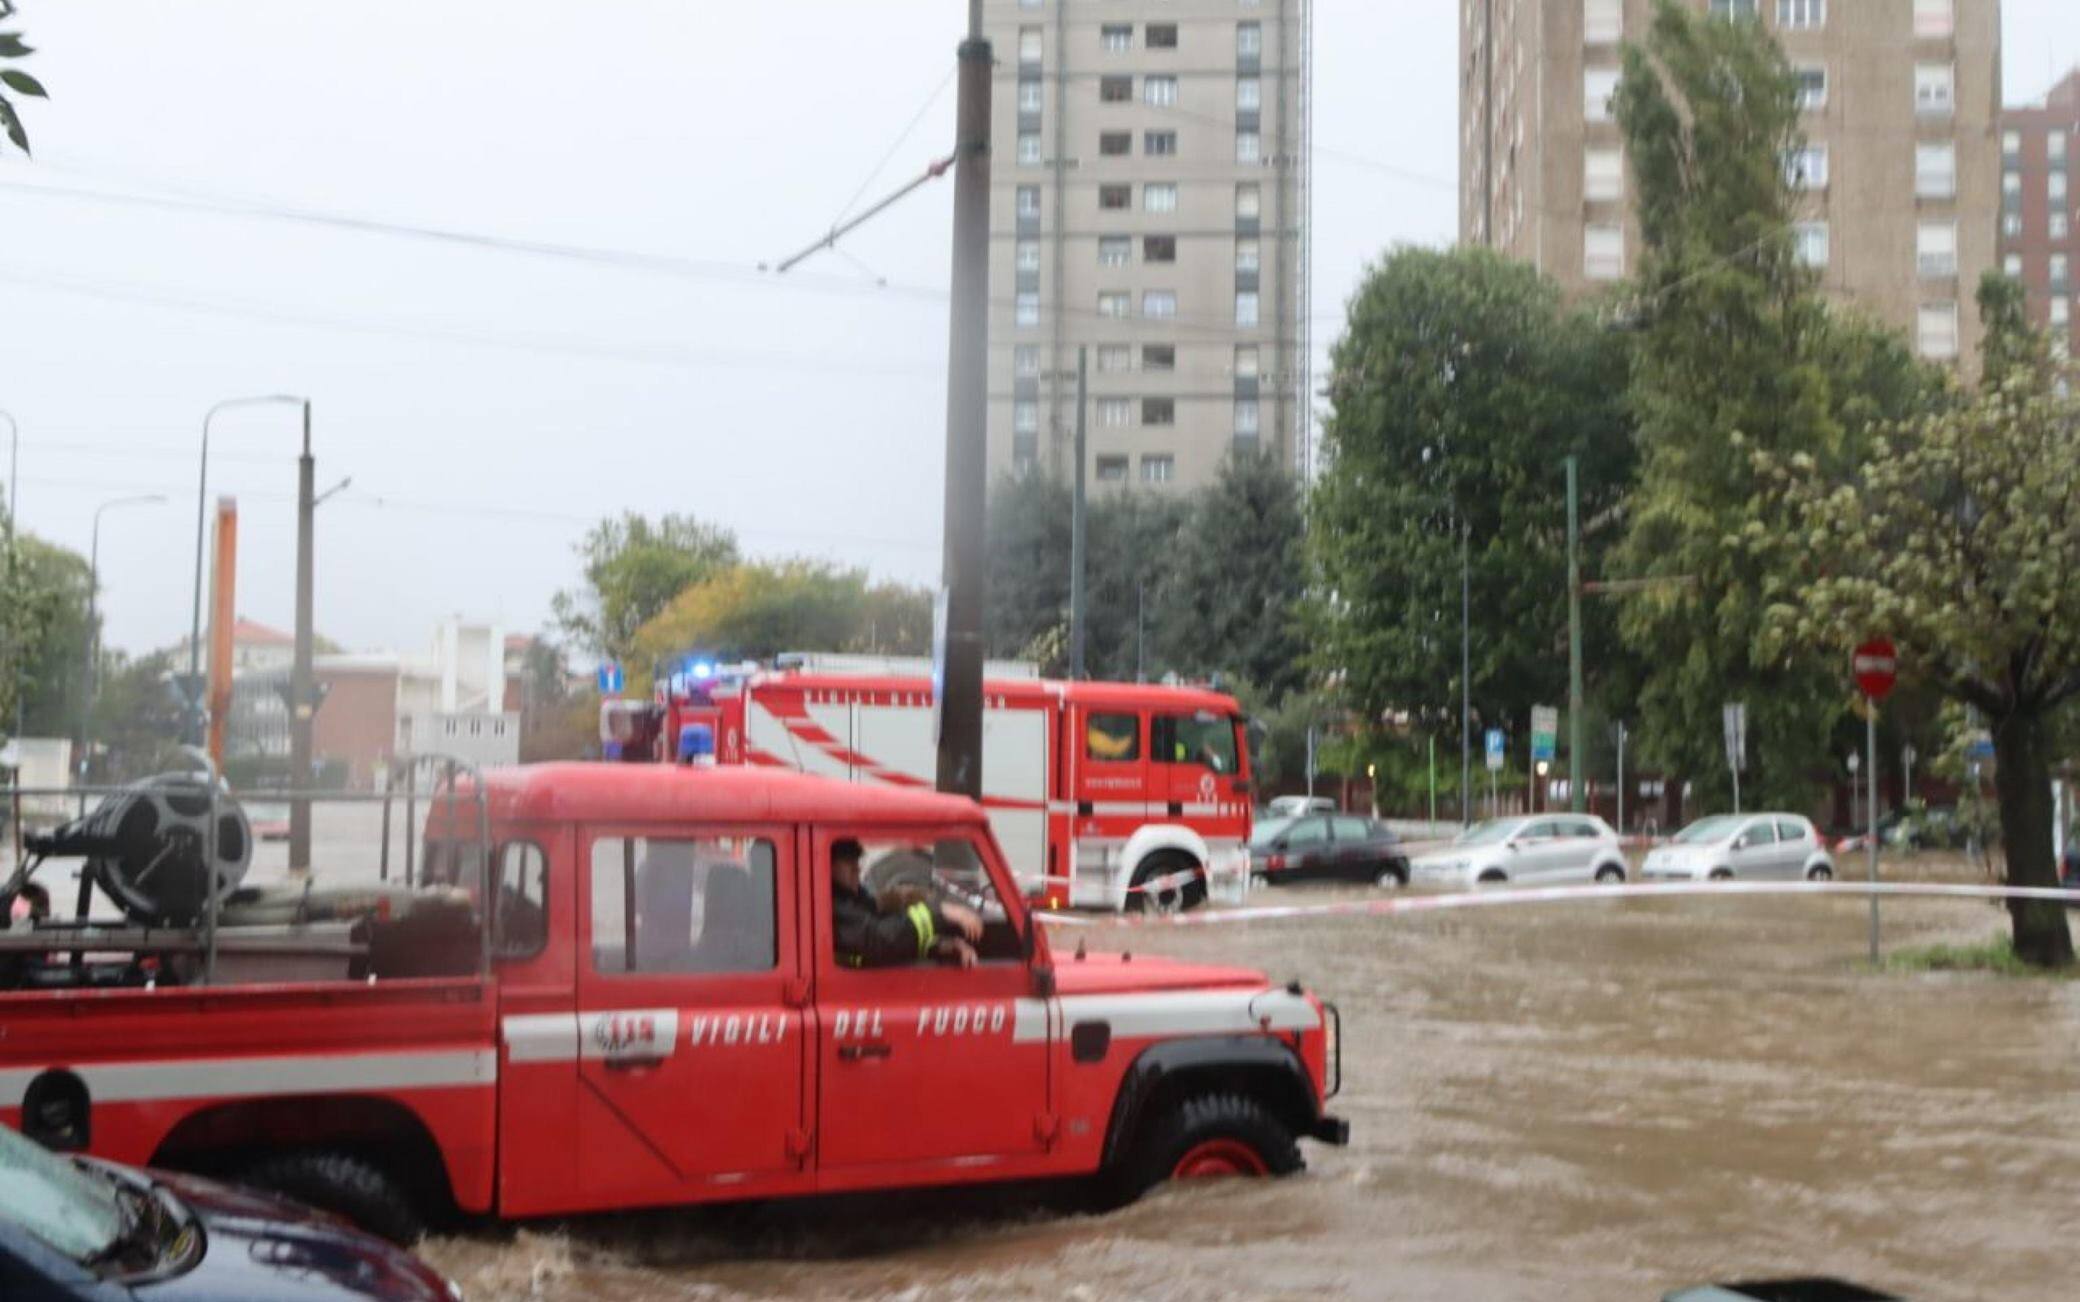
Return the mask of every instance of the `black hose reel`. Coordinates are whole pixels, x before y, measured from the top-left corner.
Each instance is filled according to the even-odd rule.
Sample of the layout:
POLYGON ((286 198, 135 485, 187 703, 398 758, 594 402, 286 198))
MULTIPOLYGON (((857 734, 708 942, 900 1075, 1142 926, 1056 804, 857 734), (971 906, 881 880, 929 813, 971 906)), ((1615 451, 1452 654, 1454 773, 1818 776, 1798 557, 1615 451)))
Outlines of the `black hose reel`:
POLYGON ((84 873, 117 904, 132 922, 148 926, 188 926, 200 922, 207 910, 212 878, 219 900, 240 884, 251 861, 253 842, 248 816, 234 800, 220 791, 215 802, 216 830, 213 861, 210 839, 211 797, 206 780, 190 774, 162 774, 139 782, 104 800, 97 809, 45 836, 27 837, 26 848, 41 855, 84 856, 84 873))

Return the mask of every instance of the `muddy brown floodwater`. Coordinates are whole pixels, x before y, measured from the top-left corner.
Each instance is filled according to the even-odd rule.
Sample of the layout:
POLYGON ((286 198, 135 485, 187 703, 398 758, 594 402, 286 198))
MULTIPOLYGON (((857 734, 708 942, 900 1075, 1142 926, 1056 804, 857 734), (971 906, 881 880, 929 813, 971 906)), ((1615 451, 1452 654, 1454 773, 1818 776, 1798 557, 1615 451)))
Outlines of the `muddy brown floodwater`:
MULTIPOLYGON (((2080 1258, 2071 1247, 2080 1183, 2080 983, 1955 974, 1877 974, 1863 966, 1866 906, 1852 900, 1725 898, 1541 906, 1389 919, 1354 917, 1188 929, 1093 928, 1092 945, 1260 966, 1279 979, 1297 975, 1342 1005, 1346 1087, 1336 1106, 1354 1125, 1349 1149, 1308 1145, 1309 1171, 1293 1179, 1171 1186, 1116 1214, 1092 1215, 963 1193, 923 1200, 656 1214, 431 1241, 424 1251, 475 1299, 1120 1298, 1654 1299, 1679 1284, 1768 1273, 1833 1273, 1923 1300, 2080 1297, 2080 1258)), ((1994 934, 2005 916, 1978 902, 1885 902, 1886 947, 1994 934)), ((1353 892, 1293 890, 1290 896, 1323 901, 1353 892)))

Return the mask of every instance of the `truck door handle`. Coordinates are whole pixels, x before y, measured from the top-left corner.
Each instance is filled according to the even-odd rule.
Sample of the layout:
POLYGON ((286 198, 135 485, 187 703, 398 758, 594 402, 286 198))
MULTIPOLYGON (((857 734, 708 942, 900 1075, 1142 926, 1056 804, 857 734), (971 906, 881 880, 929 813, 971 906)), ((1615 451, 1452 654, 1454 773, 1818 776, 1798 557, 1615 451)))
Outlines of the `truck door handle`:
POLYGON ((855 1062, 870 1058, 889 1058, 892 1053, 892 1046, 884 1042, 872 1042, 870 1043, 846 1045, 838 1047, 837 1054, 840 1061, 855 1062))
POLYGON ((660 1067, 666 1060, 664 1056, 612 1058, 603 1061, 605 1069, 611 1071, 631 1071, 660 1067))

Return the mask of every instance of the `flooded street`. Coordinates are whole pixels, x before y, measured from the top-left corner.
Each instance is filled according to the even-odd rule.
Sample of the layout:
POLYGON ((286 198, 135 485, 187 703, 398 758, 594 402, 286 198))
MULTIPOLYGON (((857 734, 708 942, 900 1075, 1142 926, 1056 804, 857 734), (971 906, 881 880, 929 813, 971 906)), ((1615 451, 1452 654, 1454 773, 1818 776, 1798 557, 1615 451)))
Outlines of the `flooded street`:
MULTIPOLYGON (((877 1298, 1186 1298, 1633 1299, 1714 1277, 1828 1272, 1923 1299, 2073 1296, 2079 1269, 2066 1237, 2080 1194, 2080 983, 1959 975, 1875 975, 1863 965, 1866 909, 1860 900, 1750 899, 1632 901, 1389 919, 1350 917, 1190 929, 1091 928, 1091 945, 1255 965, 1306 981, 1342 1005, 1346 1040, 1341 1112, 1354 1126, 1348 1150, 1306 1145, 1310 1170, 1293 1180, 1172 1186, 1119 1213, 1095 1215, 963 1192, 935 1198, 647 1215, 436 1240, 425 1251, 476 1299, 877 1298)), ((1886 948, 1992 934, 2005 916, 1979 902, 1886 902, 1886 948)), ((1347 898, 1348 891, 1287 891, 1272 900, 1347 898)))

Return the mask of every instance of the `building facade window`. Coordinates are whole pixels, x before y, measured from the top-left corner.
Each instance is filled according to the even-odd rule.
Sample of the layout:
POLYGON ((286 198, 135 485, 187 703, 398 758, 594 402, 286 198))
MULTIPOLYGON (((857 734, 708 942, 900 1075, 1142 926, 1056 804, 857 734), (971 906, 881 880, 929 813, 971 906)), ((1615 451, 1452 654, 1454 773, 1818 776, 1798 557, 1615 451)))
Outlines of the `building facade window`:
POLYGON ((1143 186, 1143 210, 1152 213, 1170 213, 1176 210, 1178 193, 1176 183, 1150 183, 1143 186))
POLYGON ((1785 170, 1787 184, 1794 190, 1803 191, 1825 190, 1829 180, 1829 163, 1828 146, 1823 145, 1809 145, 1792 151, 1786 155, 1785 170))
POLYGON ((1036 345, 1022 345, 1014 347, 1014 374, 1020 378, 1037 378, 1040 368, 1040 348, 1036 345))
POLYGON ((2068 196, 2068 177, 2064 171, 2053 171, 2047 174, 2047 197, 2052 205, 2062 205, 2068 196))
POLYGON ((1150 23, 1146 30, 1145 44, 1150 50, 1163 49, 1176 49, 1179 43, 1178 26, 1173 23, 1150 23))
POLYGON ((1132 401, 1125 398, 1101 398, 1097 403, 1098 425, 1107 428, 1124 428, 1130 426, 1132 421, 1132 401))
POLYGON ((1174 319, 1177 312, 1177 297, 1174 290, 1145 290, 1142 296, 1142 314, 1145 319, 1174 319))
POLYGON ((1957 227, 1955 221, 1923 221, 1917 227, 1917 271, 1921 278, 1941 278, 1955 276, 1957 271, 1957 227))
POLYGON ((1826 0, 1778 0, 1777 21, 1779 28, 1793 30, 1808 30, 1824 27, 1826 18, 1826 0))
POLYGON ((1955 20, 1953 0, 1913 0, 1913 32, 1916 37, 1927 38, 1944 38, 1954 34, 1955 20))
POLYGON ((1622 151, 1615 148, 1591 148, 1584 151, 1584 198, 1591 201, 1613 201, 1623 199, 1623 170, 1622 151))
POLYGON ((1034 291, 1020 291, 1015 295, 1014 306, 1014 319, 1016 326, 1037 326, 1039 319, 1039 294, 1034 291))
POLYGON ((1153 264, 1172 263, 1176 262, 1176 237, 1171 235, 1150 235, 1144 237, 1142 243, 1142 256, 1144 262, 1153 264))
POLYGON ((1235 295, 1235 324, 1239 327, 1255 327, 1259 322, 1259 294, 1255 291, 1238 291, 1235 295))
POLYGON ((1129 131, 1109 131, 1099 133, 1099 152, 1101 156, 1124 156, 1130 154, 1132 135, 1129 131))
POLYGON ((1140 463, 1140 480, 1146 483, 1164 483, 1173 482, 1175 475, 1175 463, 1174 456, 1167 454, 1151 454, 1142 456, 1140 463))
POLYGON ((1101 27, 1101 45, 1104 51, 1110 53, 1121 53, 1130 52, 1133 47, 1133 27, 1129 24, 1107 24, 1101 27))
POLYGON ((1236 185, 1236 215, 1241 218, 1254 219, 1260 217, 1261 203, 1260 187, 1255 182, 1236 185))
POLYGON ((1948 116, 1954 112, 1954 92, 1955 74, 1954 65, 1946 63, 1926 63, 1915 65, 1915 113, 1925 116, 1948 116))
POLYGON ((1176 347, 1171 344, 1147 344, 1142 347, 1142 371, 1156 373, 1174 371, 1176 367, 1176 347))
POLYGON ((1953 301, 1921 304, 1917 316, 1917 343, 1920 356, 1941 360, 1954 359, 1958 354, 1958 319, 1957 304, 1953 301))
POLYGON ((1126 372, 1131 368, 1131 349, 1125 345, 1100 345, 1097 350, 1097 370, 1107 373, 1126 372))
POLYGON ((1178 145, 1177 133, 1173 130, 1144 132, 1144 154, 1153 157, 1173 156, 1177 153, 1178 145))
POLYGON ((1128 265, 1131 261, 1132 245, 1131 236, 1101 236, 1098 242, 1098 261, 1100 266, 1115 267, 1128 265))
POLYGON ((1141 418, 1143 426, 1167 426, 1175 424, 1175 400, 1170 398, 1151 398, 1143 398, 1141 405, 1141 418))
POLYGON ((1017 139, 1016 152, 1017 163, 1022 166, 1038 166, 1042 160, 1041 136, 1035 132, 1020 132, 1017 139))
POLYGON ((1794 68, 1793 73, 1796 85, 1796 103, 1798 108, 1804 111, 1814 111, 1824 108, 1827 102, 1828 80, 1827 68, 1823 65, 1801 65, 1794 68))
POLYGON ((1099 482, 1115 482, 1127 480, 1128 472, 1128 459, 1124 456, 1100 456, 1095 459, 1094 467, 1095 477, 1099 482))
POLYGON ((1622 226, 1614 224, 1593 224, 1584 228, 1584 277, 1593 280, 1615 280, 1624 276, 1624 232, 1622 226))
POLYGON ((2061 292, 2069 288, 2069 256, 2065 253, 2051 253, 2049 260, 2049 273, 2048 280, 2052 290, 2061 292))
POLYGON ((1175 76, 1151 76, 1144 78, 1144 87, 1143 100, 1146 105, 1154 107, 1170 107, 1176 104, 1178 82, 1175 76))
POLYGON ((1830 254, 1829 228, 1826 222, 1801 222, 1793 228, 1794 251, 1799 263, 1810 268, 1823 268, 1828 265, 1830 254))
POLYGON ((1245 22, 1237 24, 1236 35, 1236 51, 1238 58, 1260 57, 1262 53, 1262 28, 1259 22, 1245 22))
POLYGON ((1708 11, 1712 17, 1724 20, 1755 20, 1759 15, 1758 0, 1709 0, 1708 11))
POLYGON ((1042 61, 1043 45, 1043 30, 1035 25, 1019 28, 1017 43, 1018 62, 1023 65, 1037 65, 1042 61))
POLYGON ((1040 188, 1036 186, 1020 185, 1016 192, 1016 215, 1022 218, 1037 219, 1041 213, 1040 188))
POLYGON ((1255 438, 1260 433, 1260 406, 1257 399, 1244 399, 1234 402, 1234 431, 1237 437, 1255 438))
POLYGON ((1018 271, 1036 273, 1040 270, 1040 244, 1034 240, 1018 240, 1015 247, 1015 267, 1018 271))
POLYGON ((2055 295, 2049 301, 2049 324, 2055 327, 2067 327, 2070 323, 2070 315, 2071 299, 2063 295, 2055 295))
POLYGON ((2010 254, 2004 256, 2003 269, 2005 275, 2012 279, 2020 279, 2023 274, 2023 260, 2020 254, 2010 254))
POLYGON ((2055 241, 2063 241, 2069 237, 2069 218, 2067 213, 2062 211, 2051 213, 2048 219, 2048 236, 2055 241))
POLYGON ((2067 157, 2068 145, 2068 138, 2063 128, 2054 128, 2046 134, 2046 154, 2048 159, 2055 164, 2063 164, 2067 157))
POLYGON ((2021 131, 2011 129, 2003 132, 2003 154, 2006 159, 2013 161, 2019 158, 2021 146, 2021 131))
POLYGON ((1131 205, 1131 186, 1126 184, 1104 184, 1098 188, 1098 205, 1101 210, 1115 211, 1128 209, 1131 205))
POLYGON ((1252 379, 1259 377, 1260 351, 1257 345, 1236 345, 1234 352, 1233 373, 1237 378, 1252 379))
POLYGON ((2009 212, 2002 215, 2002 235, 2011 237, 2020 236, 2022 229, 2022 222, 2019 212, 2009 212))
POLYGON ((1043 86, 1040 81, 1020 81, 1017 96, 1017 105, 1020 112, 1030 114, 1042 112, 1044 95, 1043 86))
POLYGON ((1261 139, 1258 133, 1250 131, 1238 131, 1236 135, 1235 159, 1238 164, 1252 165, 1261 162, 1261 139))
POLYGON ((1039 426, 1038 403, 1028 400, 1021 400, 1014 403, 1013 424, 1015 432, 1023 434, 1036 434, 1039 426))
POLYGON ((1591 45, 1615 44, 1623 38, 1623 0, 1584 0, 1584 43, 1591 45))
POLYGON ((1255 111, 1261 108, 1261 82, 1257 77, 1238 78, 1236 85, 1236 108, 1245 111, 1255 111))
POLYGON ((1131 295, 1125 291, 1100 291, 1097 296, 1097 310, 1100 317, 1111 319, 1125 319, 1130 315, 1131 295))
POLYGON ((1260 249, 1259 240, 1252 238, 1241 238, 1236 241, 1235 252, 1235 271, 1246 273, 1254 273, 1260 270, 1260 249))
POLYGON ((1954 143, 1945 142, 1934 144, 1920 144, 1916 146, 1915 157, 1916 174, 1915 187, 1916 196, 1922 198, 1954 198, 1956 190, 1956 153, 1954 143))
POLYGON ((1122 103, 1131 102, 1133 98, 1132 77, 1124 75, 1106 75, 1099 79, 1100 100, 1104 103, 1122 103))
POLYGON ((1589 68, 1584 71, 1584 107, 1585 119, 1593 124, 1612 121, 1611 102, 1617 88, 1621 71, 1615 68, 1589 68))

